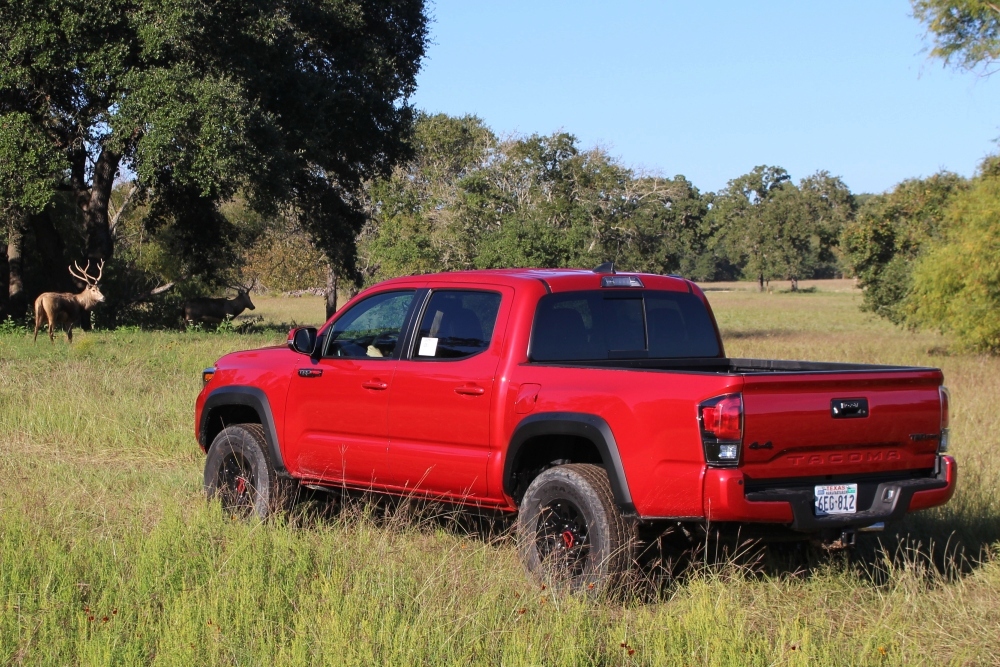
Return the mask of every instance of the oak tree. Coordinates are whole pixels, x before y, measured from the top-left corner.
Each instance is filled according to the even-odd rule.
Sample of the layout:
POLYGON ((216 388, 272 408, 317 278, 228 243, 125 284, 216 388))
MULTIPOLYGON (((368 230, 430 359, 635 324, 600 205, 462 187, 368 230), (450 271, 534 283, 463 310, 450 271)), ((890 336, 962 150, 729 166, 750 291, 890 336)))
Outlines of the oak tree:
MULTIPOLYGON (((423 0, 252 0, 228 3, 205 3, 192 0, 29 0, 0 4, 0 119, 25 118, 33 136, 43 137, 47 162, 65 162, 65 173, 57 185, 71 193, 81 214, 88 259, 111 259, 115 244, 107 210, 114 185, 123 169, 137 180, 150 202, 154 222, 179 227, 177 252, 195 256, 225 242, 226 231, 218 216, 218 204, 240 192, 252 209, 269 213, 292 208, 321 250, 344 274, 353 272, 353 240, 365 217, 358 193, 363 182, 385 173, 407 153, 406 137, 412 122, 411 95, 426 43, 426 17, 423 0)), ((12 159, 7 144, 0 144, 0 163, 12 159)))

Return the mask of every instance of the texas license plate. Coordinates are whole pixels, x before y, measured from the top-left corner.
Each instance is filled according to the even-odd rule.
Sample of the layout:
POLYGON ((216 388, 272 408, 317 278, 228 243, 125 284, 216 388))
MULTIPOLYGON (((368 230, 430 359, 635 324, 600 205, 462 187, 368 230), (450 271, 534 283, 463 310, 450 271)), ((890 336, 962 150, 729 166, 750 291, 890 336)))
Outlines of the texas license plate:
POLYGON ((815 512, 817 516, 836 514, 851 514, 857 512, 857 484, 835 484, 831 485, 815 485, 815 512))

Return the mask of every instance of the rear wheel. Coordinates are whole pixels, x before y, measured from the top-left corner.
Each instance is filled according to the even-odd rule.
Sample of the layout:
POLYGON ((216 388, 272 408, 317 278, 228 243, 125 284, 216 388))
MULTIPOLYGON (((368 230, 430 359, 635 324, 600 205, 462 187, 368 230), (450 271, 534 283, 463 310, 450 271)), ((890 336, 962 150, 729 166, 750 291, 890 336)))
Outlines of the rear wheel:
POLYGON ((597 594, 613 591, 623 583, 632 564, 635 540, 632 528, 616 507, 607 474, 600 466, 589 464, 567 464, 548 469, 534 479, 524 495, 518 515, 517 526, 519 554, 528 572, 541 581, 574 591, 597 594))
POLYGON ((260 424, 236 424, 223 429, 212 442, 206 461, 204 476, 204 488, 208 499, 219 498, 225 511, 234 516, 247 517, 255 514, 262 519, 291 508, 296 498, 297 484, 292 480, 279 477, 270 459, 263 429, 260 424))

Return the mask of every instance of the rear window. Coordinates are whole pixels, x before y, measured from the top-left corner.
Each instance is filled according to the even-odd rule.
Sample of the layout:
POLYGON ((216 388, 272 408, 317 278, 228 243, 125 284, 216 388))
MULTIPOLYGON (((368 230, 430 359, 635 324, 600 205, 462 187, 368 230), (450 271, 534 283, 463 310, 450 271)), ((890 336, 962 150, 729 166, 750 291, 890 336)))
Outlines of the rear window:
POLYGON ((533 361, 562 361, 603 360, 617 358, 684 358, 719 357, 720 351, 715 330, 705 307, 699 298, 689 293, 654 291, 633 292, 583 291, 547 295, 540 300, 535 315, 529 355, 533 361))

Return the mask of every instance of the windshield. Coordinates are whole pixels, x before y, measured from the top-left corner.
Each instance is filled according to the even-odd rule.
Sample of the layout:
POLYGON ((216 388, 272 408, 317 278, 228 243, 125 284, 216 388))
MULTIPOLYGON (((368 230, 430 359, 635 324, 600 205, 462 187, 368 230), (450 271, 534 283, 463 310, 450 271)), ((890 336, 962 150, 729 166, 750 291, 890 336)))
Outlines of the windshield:
POLYGON ((530 358, 534 361, 565 361, 602 360, 618 358, 694 358, 719 357, 721 353, 716 333, 707 309, 700 299, 692 293, 657 291, 594 290, 547 295, 540 300, 535 315, 530 348, 530 358))

